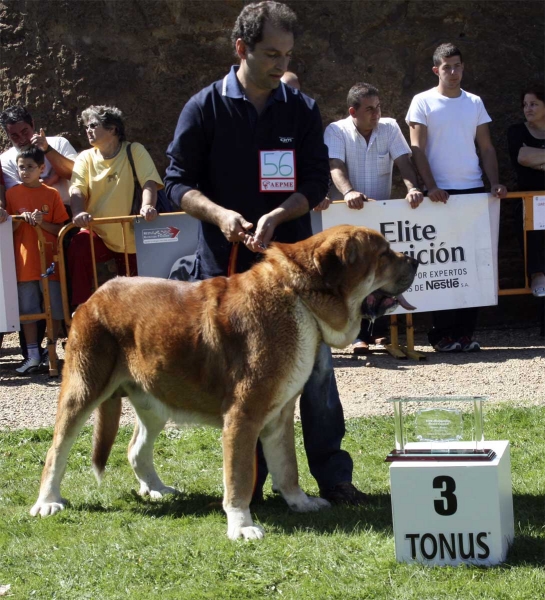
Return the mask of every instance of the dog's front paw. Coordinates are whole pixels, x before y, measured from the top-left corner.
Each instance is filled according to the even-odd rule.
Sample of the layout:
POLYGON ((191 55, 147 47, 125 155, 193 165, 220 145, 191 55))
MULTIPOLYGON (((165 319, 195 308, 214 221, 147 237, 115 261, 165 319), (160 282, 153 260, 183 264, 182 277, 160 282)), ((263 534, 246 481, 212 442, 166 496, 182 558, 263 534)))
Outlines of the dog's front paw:
POLYGON ((230 540, 235 540, 242 538, 247 540, 254 539, 262 539, 264 536, 264 529, 258 525, 253 523, 249 509, 245 509, 229 507, 224 505, 224 509, 227 516, 228 527, 227 534, 230 540))
POLYGON ((30 510, 30 515, 33 516, 38 516, 38 515, 42 517, 51 516, 61 511, 66 507, 67 501, 61 498, 57 500, 51 501, 43 501, 39 499, 35 504, 30 510))
POLYGON ((332 506, 327 500, 317 497, 307 496, 303 494, 304 498, 300 497, 294 502, 288 502, 290 508, 296 512, 311 512, 320 510, 332 506))
POLYGON ((254 524, 252 526, 228 528, 228 536, 231 540, 235 540, 241 538, 247 540, 258 539, 262 539, 265 533, 262 527, 254 524))

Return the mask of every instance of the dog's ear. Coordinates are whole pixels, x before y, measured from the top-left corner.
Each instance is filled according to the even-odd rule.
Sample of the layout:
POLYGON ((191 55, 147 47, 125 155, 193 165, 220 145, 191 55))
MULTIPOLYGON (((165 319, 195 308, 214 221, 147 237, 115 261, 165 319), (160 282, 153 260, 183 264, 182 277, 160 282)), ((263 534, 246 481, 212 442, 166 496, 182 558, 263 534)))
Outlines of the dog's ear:
POLYGON ((344 265, 353 265, 361 256, 363 252, 363 244, 361 239, 357 236, 339 236, 325 241, 314 250, 314 261, 316 266, 323 276, 323 271, 324 265, 332 261, 344 265))
POLYGON ((340 249, 340 253, 342 257, 342 262, 347 265, 354 265, 361 256, 363 250, 363 246, 359 237, 356 236, 347 238, 340 249))
POLYGON ((340 282, 344 272, 343 267, 354 265, 360 257, 362 252, 362 243, 357 236, 340 236, 328 240, 323 243, 314 250, 313 259, 315 265, 322 278, 328 287, 336 287, 340 282))

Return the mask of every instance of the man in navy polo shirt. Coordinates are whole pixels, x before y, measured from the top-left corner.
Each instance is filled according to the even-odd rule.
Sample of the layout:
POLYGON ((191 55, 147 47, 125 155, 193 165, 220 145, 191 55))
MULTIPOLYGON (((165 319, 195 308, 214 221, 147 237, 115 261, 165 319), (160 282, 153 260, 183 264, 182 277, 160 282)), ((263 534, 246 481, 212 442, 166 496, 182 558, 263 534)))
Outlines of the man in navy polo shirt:
MULTIPOLYGON (((260 254, 271 241, 294 243, 312 235, 309 210, 321 202, 327 193, 329 169, 320 113, 314 100, 281 82, 291 57, 297 20, 293 11, 284 4, 269 1, 247 5, 240 13, 231 36, 241 65, 234 66, 223 79, 204 89, 189 100, 180 115, 174 138, 167 151, 170 162, 165 181, 168 196, 185 211, 200 220, 199 239, 190 279, 197 280, 244 271, 260 258, 260 254)), ((300 403, 304 442, 310 469, 319 486, 321 496, 335 503, 363 504, 367 497, 352 485, 352 459, 340 446, 345 433, 344 418, 334 375, 330 349, 322 344, 311 376, 304 389, 300 403)), ((261 459, 254 499, 261 497, 267 471, 261 459)))

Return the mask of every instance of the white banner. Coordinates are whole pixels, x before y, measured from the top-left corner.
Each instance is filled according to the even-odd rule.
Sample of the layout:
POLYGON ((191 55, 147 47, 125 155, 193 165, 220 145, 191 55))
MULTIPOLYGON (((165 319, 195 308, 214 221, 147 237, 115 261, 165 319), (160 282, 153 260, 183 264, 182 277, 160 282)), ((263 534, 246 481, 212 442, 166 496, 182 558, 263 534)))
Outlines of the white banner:
MULTIPOLYGON (((349 209, 344 203, 334 204, 321 213, 323 229, 340 224, 348 224, 366 226, 381 232, 390 243, 394 250, 409 254, 421 262, 413 285, 405 294, 408 302, 417 307, 417 312, 495 305, 498 298, 497 253, 500 201, 485 193, 467 195, 451 196, 446 204, 431 202, 427 197, 417 209, 412 209, 406 200, 391 200, 366 203, 361 211, 349 209)), ((396 314, 406 314, 406 310, 398 308, 396 314)))

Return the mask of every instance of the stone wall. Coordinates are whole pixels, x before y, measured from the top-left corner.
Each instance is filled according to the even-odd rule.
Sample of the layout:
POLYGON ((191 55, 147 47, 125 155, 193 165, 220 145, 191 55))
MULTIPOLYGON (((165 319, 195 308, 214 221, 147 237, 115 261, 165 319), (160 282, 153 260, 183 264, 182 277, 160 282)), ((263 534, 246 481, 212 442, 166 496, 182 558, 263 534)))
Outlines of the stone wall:
MULTIPOLYGON (((89 104, 115 104, 126 114, 129 139, 145 144, 162 172, 166 166, 165 150, 171 138, 182 106, 193 93, 224 75, 235 59, 229 38, 231 26, 244 3, 239 0, 41 0, 0 0, 1 76, 0 107, 20 102, 29 106, 38 127, 43 127, 49 135, 63 133, 81 150, 88 145, 77 118, 89 104)), ((326 124, 346 115, 345 96, 353 82, 365 80, 379 87, 384 116, 395 117, 408 136, 404 118, 412 96, 437 84, 431 69, 432 50, 441 42, 452 41, 461 48, 465 59, 464 88, 482 97, 493 120, 491 131, 498 153, 502 180, 510 186, 513 179, 507 157, 505 135, 508 125, 523 119, 517 95, 529 78, 544 77, 544 10, 542 1, 435 1, 391 0, 381 1, 297 0, 289 2, 300 18, 303 33, 297 43, 292 69, 299 74, 304 90, 318 100, 326 124)), ((512 202, 505 207, 502 225, 509 265, 519 251, 512 242, 512 202)))

